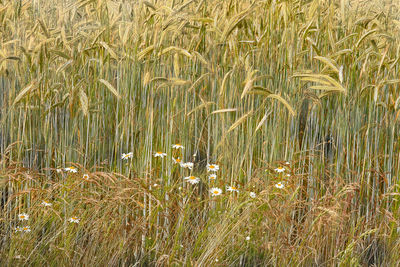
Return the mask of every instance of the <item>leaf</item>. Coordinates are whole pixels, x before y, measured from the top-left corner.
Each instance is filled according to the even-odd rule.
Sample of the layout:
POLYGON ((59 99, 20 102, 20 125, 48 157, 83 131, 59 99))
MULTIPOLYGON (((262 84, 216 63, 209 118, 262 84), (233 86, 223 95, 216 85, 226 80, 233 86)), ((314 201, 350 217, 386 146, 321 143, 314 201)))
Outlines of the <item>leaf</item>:
POLYGON ((103 79, 99 79, 99 81, 105 85, 109 90, 112 94, 114 94, 119 100, 121 97, 117 90, 107 81, 103 79))

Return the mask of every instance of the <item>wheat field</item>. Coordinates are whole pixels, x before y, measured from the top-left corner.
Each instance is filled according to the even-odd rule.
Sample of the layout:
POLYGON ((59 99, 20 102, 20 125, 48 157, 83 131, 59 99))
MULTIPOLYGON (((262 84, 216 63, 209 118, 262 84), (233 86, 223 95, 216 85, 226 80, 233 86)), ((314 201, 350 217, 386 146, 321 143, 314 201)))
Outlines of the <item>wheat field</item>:
POLYGON ((223 1, 189 0, 0 0, 0 266, 400 266, 400 248, 400 154, 400 3, 395 0, 229 0, 223 1))

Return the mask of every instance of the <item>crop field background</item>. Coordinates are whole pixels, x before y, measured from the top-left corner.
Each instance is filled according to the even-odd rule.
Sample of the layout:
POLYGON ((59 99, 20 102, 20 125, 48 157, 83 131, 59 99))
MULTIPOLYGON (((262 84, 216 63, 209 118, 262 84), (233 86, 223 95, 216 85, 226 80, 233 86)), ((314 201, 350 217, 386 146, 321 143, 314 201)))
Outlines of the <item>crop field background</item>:
POLYGON ((184 0, 114 0, 0 0, 0 266, 400 266, 400 182, 399 178, 400 150, 400 5, 399 1, 299 0, 184 0))

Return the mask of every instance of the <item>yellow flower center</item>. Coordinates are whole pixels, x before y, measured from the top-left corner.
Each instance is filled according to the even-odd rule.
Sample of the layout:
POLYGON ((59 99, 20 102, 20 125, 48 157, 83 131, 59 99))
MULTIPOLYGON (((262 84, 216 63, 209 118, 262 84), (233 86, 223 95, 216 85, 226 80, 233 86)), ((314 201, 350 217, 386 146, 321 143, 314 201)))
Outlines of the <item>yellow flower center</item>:
POLYGON ((233 186, 232 185, 231 189, 236 190, 237 188, 233 186))
POLYGON ((29 229, 26 227, 24 227, 23 230, 25 230, 25 231, 29 229))
POLYGON ((219 191, 216 190, 212 193, 216 194, 219 194, 219 191))
POLYGON ((190 176, 189 179, 191 180, 195 180, 197 178, 193 176, 190 176))
POLYGON ((74 167, 70 167, 70 169, 74 170, 76 168, 74 167))
POLYGON ((209 167, 210 169, 214 169, 216 167, 214 165, 210 165, 209 167))
POLYGON ((23 219, 26 217, 24 215, 20 215, 20 218, 23 219))
POLYGON ((178 158, 177 160, 176 158, 176 162, 180 162, 182 161, 178 158))

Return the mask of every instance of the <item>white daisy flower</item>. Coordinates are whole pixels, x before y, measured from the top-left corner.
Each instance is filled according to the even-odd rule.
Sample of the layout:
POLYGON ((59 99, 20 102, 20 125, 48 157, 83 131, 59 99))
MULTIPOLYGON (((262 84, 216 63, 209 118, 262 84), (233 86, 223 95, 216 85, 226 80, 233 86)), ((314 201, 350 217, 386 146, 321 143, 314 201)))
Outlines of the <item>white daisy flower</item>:
POLYGON ((184 149, 184 146, 180 144, 174 144, 172 147, 172 148, 177 149, 184 149))
POLYGON ((173 156, 172 159, 175 164, 181 164, 179 165, 185 164, 181 162, 183 161, 179 158, 176 158, 176 160, 173 156))
POLYGON ((133 152, 130 152, 126 153, 122 153, 121 159, 126 160, 133 157, 133 152))
POLYGON ((234 186, 228 186, 227 189, 227 191, 234 192, 239 192, 238 188, 234 186))
POLYGON ((207 164, 207 170, 208 172, 212 171, 215 172, 219 170, 219 166, 215 164, 207 164))
POLYGON ((163 157, 167 156, 167 154, 162 152, 156 152, 154 155, 154 157, 158 157, 165 158, 163 157))
POLYGON ((250 240, 250 236, 248 236, 245 238, 247 242, 248 241, 250 240))
POLYGON ((182 163, 181 166, 183 168, 187 168, 191 170, 193 169, 194 165, 194 163, 192 162, 185 162, 187 163, 182 163))
POLYGON ((290 177, 292 175, 290 174, 286 174, 287 177, 290 177))
POLYGON ((277 172, 280 173, 285 171, 286 170, 282 167, 277 167, 279 168, 273 169, 277 172))
POLYGON ((62 169, 56 169, 57 174, 58 173, 61 173, 62 171, 62 169))
POLYGON ((285 163, 286 165, 290 165, 290 162, 286 161, 285 163))
POLYGON ((29 219, 29 215, 25 213, 22 213, 18 215, 18 219, 22 221, 24 220, 28 220, 29 219))
POLYGON ((218 188, 214 187, 216 188, 211 188, 210 191, 212 196, 217 196, 222 194, 222 189, 218 188))
POLYGON ((192 184, 196 184, 200 182, 200 179, 198 177, 192 176, 187 176, 189 177, 185 177, 184 180, 186 180, 190 183, 192 184))
POLYGON ((68 172, 75 173, 77 172, 77 169, 73 166, 69 167, 68 167, 64 169, 64 170, 68 172))
POLYGON ((84 180, 89 180, 89 175, 88 174, 84 174, 83 177, 84 180))
POLYGON ((21 231, 25 232, 26 233, 32 232, 31 231, 31 230, 30 226, 25 226, 23 227, 22 227, 21 231))
POLYGON ((22 227, 18 227, 20 226, 16 227, 15 230, 14 228, 15 232, 19 232, 22 231, 22 227))
POLYGON ((154 186, 152 187, 157 187, 159 185, 156 183, 152 185, 154 186))
POLYGON ((249 194, 251 198, 255 198, 256 197, 256 193, 252 192, 249 193, 249 194))
POLYGON ((71 223, 79 223, 80 219, 76 217, 72 217, 67 220, 71 223))
POLYGON ((46 207, 51 206, 52 206, 52 203, 51 203, 47 201, 43 200, 41 204, 42 205, 46 207))
POLYGON ((275 187, 280 189, 284 188, 284 183, 282 182, 278 182, 280 183, 275 184, 275 187))
POLYGON ((211 180, 216 180, 217 176, 215 173, 214 174, 210 174, 208 178, 211 180))

